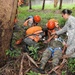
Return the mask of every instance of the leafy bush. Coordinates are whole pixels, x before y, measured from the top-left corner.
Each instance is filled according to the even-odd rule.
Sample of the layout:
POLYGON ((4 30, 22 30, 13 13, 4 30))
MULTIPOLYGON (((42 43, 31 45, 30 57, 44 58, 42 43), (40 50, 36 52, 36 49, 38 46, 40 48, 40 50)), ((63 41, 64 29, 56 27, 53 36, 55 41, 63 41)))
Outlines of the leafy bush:
POLYGON ((21 50, 17 49, 18 50, 6 50, 6 55, 9 55, 11 57, 16 57, 20 55, 21 54, 21 50))
POLYGON ((31 46, 29 47, 28 48, 30 52, 30 54, 36 61, 38 57, 38 53, 37 50, 38 52, 38 47, 31 46))
POLYGON ((37 72, 29 71, 31 72, 27 73, 27 75, 42 75, 39 73, 35 73, 37 72))
POLYGON ((66 75, 66 71, 62 71, 62 75, 66 75))
POLYGON ((75 58, 69 58, 68 61, 68 71, 71 73, 75 73, 75 58))
POLYGON ((59 26, 62 27, 65 25, 65 20, 63 18, 59 18, 59 26))

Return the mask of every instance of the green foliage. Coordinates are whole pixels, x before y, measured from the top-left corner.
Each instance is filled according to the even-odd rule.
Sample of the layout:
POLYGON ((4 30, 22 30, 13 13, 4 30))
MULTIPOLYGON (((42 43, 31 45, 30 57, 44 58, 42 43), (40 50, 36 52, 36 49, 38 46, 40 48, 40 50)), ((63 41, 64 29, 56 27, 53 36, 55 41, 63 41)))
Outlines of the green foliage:
MULTIPOLYGON (((58 7, 56 8, 55 9, 53 4, 47 5, 45 3, 45 8, 46 9, 42 10, 41 11, 42 7, 41 5, 32 5, 32 10, 29 10, 29 6, 20 7, 18 8, 19 12, 18 16, 19 20, 25 20, 28 16, 32 15, 33 16, 37 14, 38 15, 42 18, 40 23, 38 24, 43 27, 44 26, 45 26, 49 19, 54 18, 58 20, 60 27, 64 27, 63 26, 65 23, 65 21, 62 17, 60 12, 62 11, 57 9, 59 8, 58 7)), ((74 11, 73 11, 75 7, 74 4, 66 4, 68 5, 64 4, 63 3, 62 9, 66 8, 70 9, 73 9, 73 10, 71 10, 74 12, 71 14, 75 15, 74 11)), ((23 24, 22 22, 21 26, 23 24)))
POLYGON ((9 55, 11 57, 17 57, 21 54, 21 50, 17 49, 18 50, 6 50, 6 55, 9 55))
POLYGON ((68 61, 68 69, 71 73, 75 73, 75 58, 69 58, 68 61))
POLYGON ((39 73, 35 73, 37 72, 30 71, 30 72, 25 75, 42 75, 39 73))
POLYGON ((65 20, 61 17, 58 22, 59 22, 59 26, 62 27, 65 25, 65 20))
POLYGON ((64 9, 72 9, 75 5, 75 4, 63 4, 62 7, 64 9))
POLYGON ((27 48, 29 49, 30 52, 30 54, 36 61, 38 58, 38 47, 31 46, 27 48))
POLYGON ((66 75, 66 71, 62 71, 62 75, 66 75))

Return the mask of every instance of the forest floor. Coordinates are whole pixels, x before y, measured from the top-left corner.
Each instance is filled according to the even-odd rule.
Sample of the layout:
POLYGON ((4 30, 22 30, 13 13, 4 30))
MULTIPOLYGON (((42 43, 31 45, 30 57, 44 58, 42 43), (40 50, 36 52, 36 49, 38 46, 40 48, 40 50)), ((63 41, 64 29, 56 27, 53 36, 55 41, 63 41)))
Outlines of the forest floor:
MULTIPOLYGON (((39 50, 38 51, 38 59, 36 60, 33 59, 33 57, 31 57, 29 53, 25 52, 23 52, 22 47, 23 44, 16 46, 18 45, 15 45, 16 40, 22 37, 23 37, 24 31, 23 29, 22 31, 22 28, 21 29, 20 31, 14 33, 15 38, 13 38, 13 42, 12 43, 15 48, 20 48, 21 49, 21 53, 20 56, 16 57, 13 57, 13 58, 9 56, 8 55, 9 59, 6 64, 6 65, 1 68, 0 69, 0 75, 51 75, 50 71, 51 73, 53 71, 57 73, 57 70, 59 72, 61 70, 62 71, 62 75, 67 75, 66 72, 67 68, 66 64, 64 62, 65 67, 64 65, 62 69, 61 67, 59 71, 59 69, 57 69, 57 67, 54 69, 52 69, 52 67, 51 60, 48 61, 45 67, 45 74, 42 74, 36 69, 39 68, 40 62, 40 60, 42 56, 43 51, 46 49, 47 45, 45 46, 44 44, 44 47, 39 50)), ((21 20, 17 23, 20 25, 22 25, 24 21, 25 20, 21 20)), ((61 12, 57 10, 56 13, 60 13, 61 12)), ((61 64, 63 60, 61 58, 60 63, 61 64)), ((61 75, 61 74, 59 74, 57 75, 61 75)), ((44 12, 46 13, 45 10, 44 12)), ((23 26, 18 26, 21 27, 23 26)))

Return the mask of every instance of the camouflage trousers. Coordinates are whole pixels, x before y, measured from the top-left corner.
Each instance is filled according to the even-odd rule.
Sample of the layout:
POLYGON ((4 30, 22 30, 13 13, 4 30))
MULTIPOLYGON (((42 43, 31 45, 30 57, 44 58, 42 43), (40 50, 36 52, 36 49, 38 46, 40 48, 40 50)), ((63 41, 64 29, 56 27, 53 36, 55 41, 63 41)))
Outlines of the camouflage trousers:
POLYGON ((75 58, 75 44, 72 45, 71 43, 71 45, 67 47, 66 54, 67 56, 68 54, 70 58, 75 58))
POLYGON ((29 46, 36 46, 37 44, 35 41, 27 37, 27 38, 24 39, 24 42, 29 46))
POLYGON ((52 54, 51 49, 50 51, 48 47, 43 53, 41 61, 40 60, 41 66, 40 64, 40 69, 44 69, 46 64, 48 60, 52 57, 52 66, 54 67, 58 65, 59 61, 62 56, 62 51, 58 49, 58 50, 55 51, 53 57, 52 54))

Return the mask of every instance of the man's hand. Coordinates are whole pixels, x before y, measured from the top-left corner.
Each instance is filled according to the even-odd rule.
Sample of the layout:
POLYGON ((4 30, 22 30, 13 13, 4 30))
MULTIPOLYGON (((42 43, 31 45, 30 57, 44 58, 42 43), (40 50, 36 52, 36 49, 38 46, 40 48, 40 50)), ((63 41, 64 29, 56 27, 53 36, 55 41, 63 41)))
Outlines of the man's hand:
POLYGON ((23 25, 23 26, 27 26, 28 20, 26 20, 23 25))
POLYGON ((63 55, 64 60, 65 59, 69 57, 67 55, 63 55))
POLYGON ((66 52, 62 51, 62 55, 63 54, 66 52))
POLYGON ((56 33, 56 31, 55 31, 51 33, 51 35, 55 35, 56 33))
POLYGON ((44 43, 48 43, 47 39, 46 41, 45 39, 44 43))
POLYGON ((63 45, 66 47, 68 47, 68 46, 65 41, 63 41, 63 45))
POLYGON ((58 29, 59 25, 58 27, 58 22, 55 22, 55 25, 58 29))

